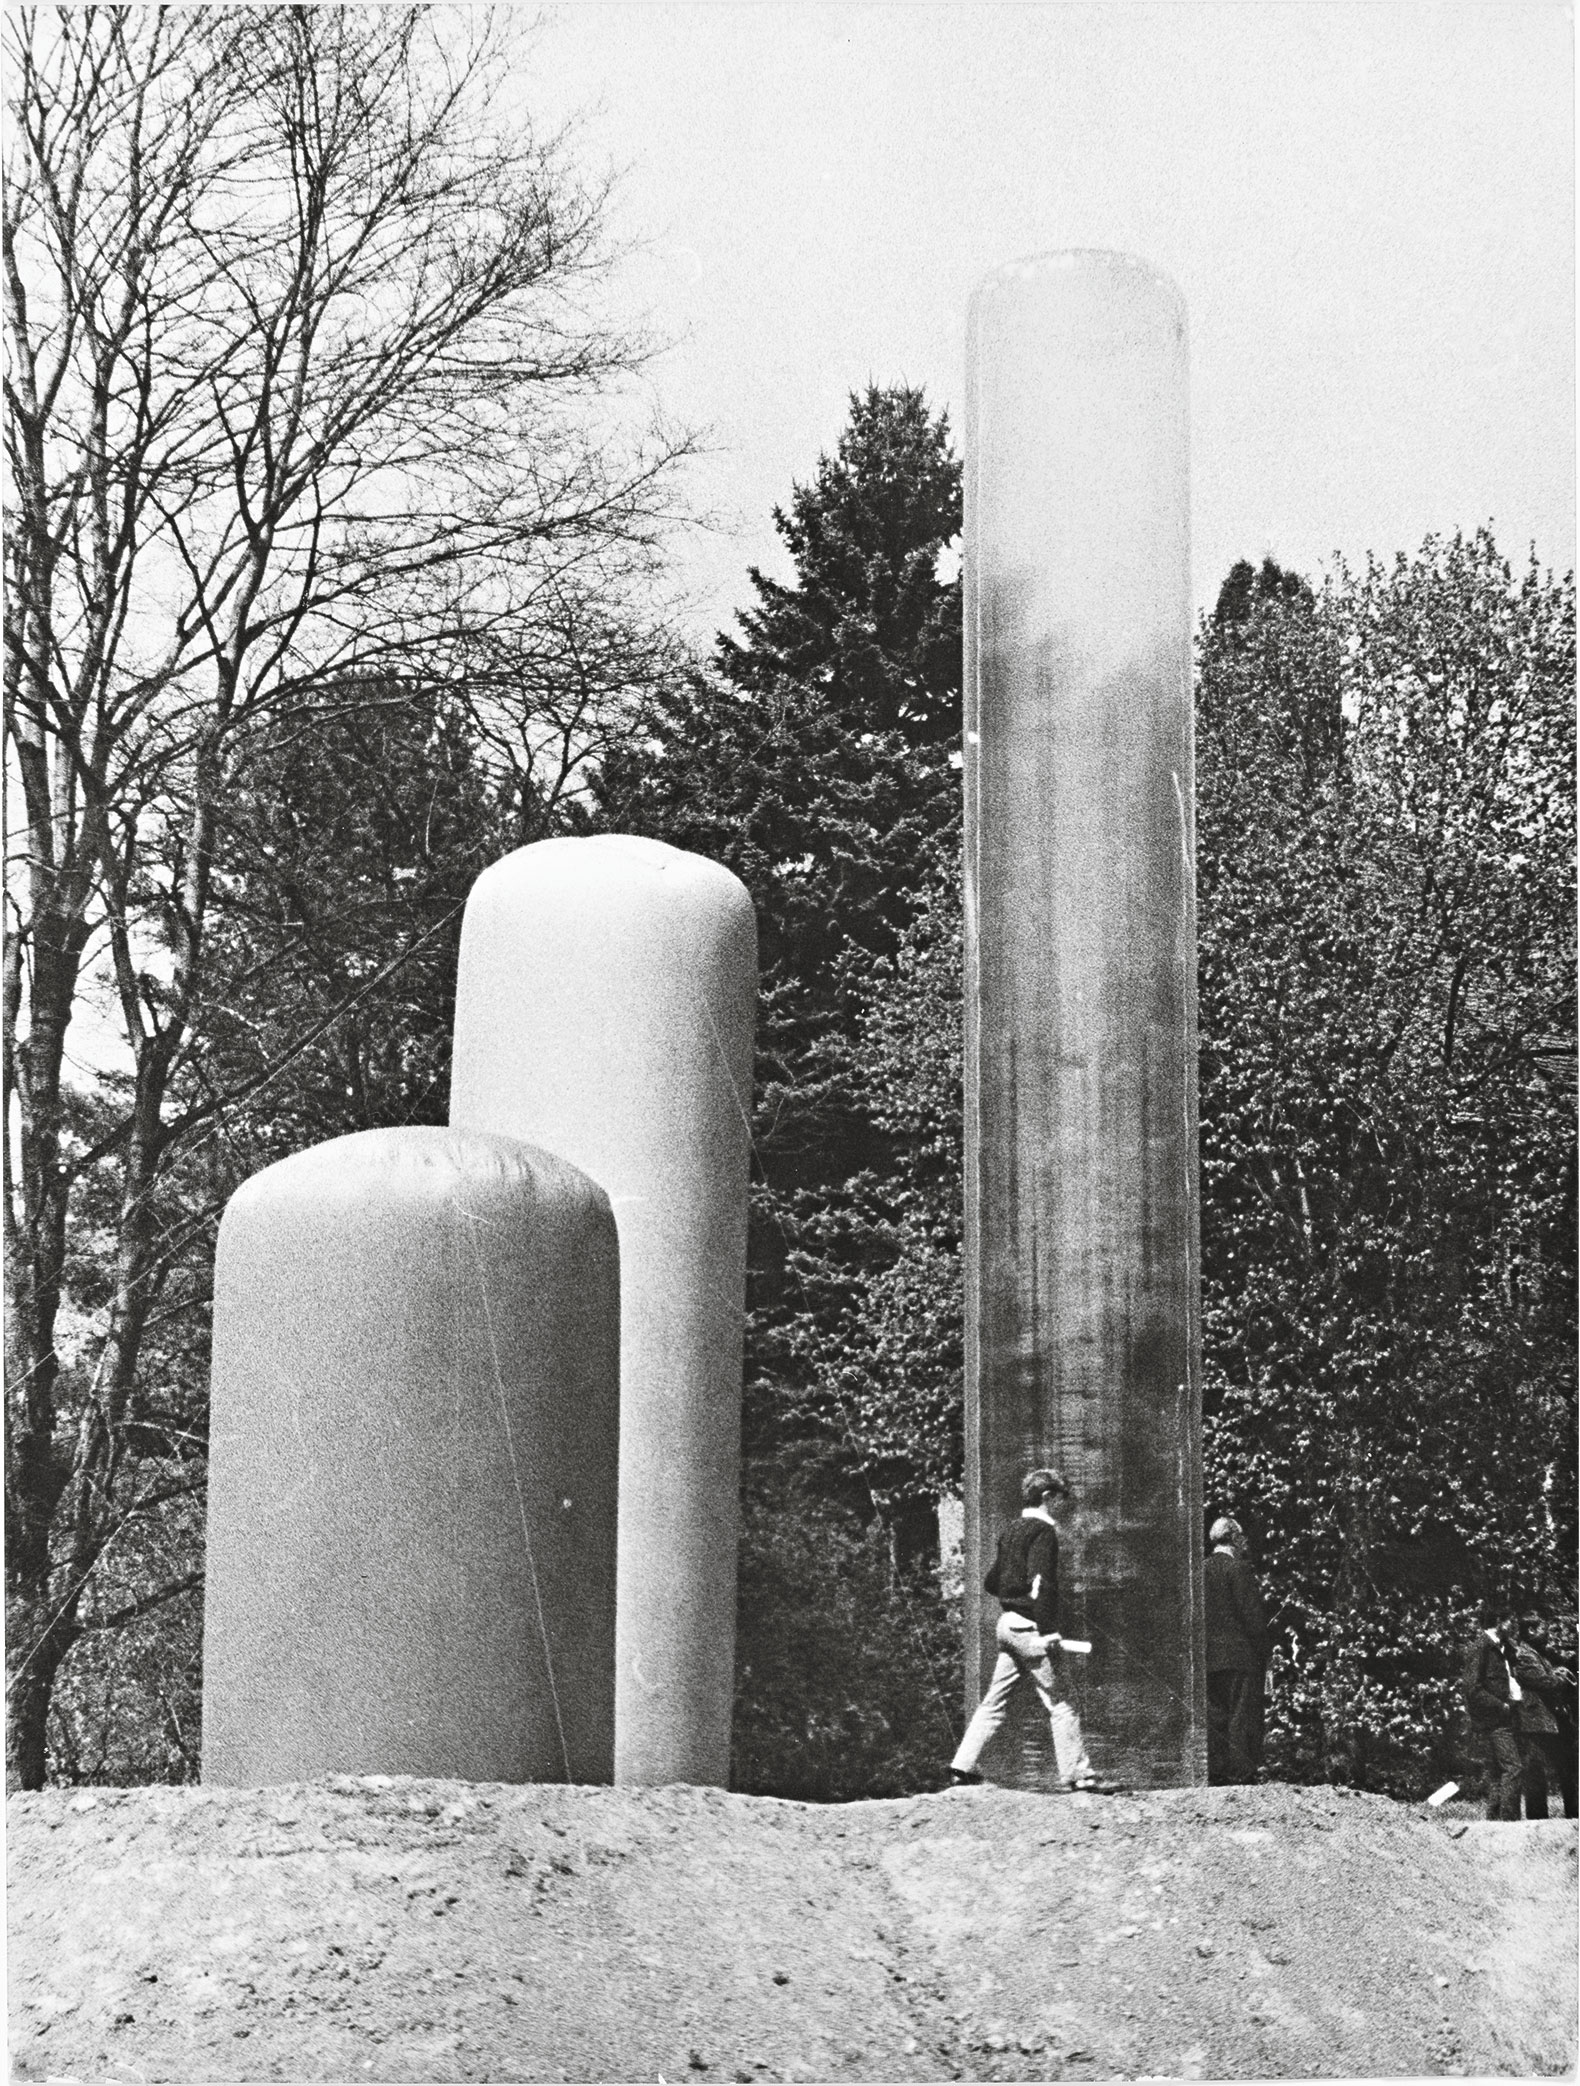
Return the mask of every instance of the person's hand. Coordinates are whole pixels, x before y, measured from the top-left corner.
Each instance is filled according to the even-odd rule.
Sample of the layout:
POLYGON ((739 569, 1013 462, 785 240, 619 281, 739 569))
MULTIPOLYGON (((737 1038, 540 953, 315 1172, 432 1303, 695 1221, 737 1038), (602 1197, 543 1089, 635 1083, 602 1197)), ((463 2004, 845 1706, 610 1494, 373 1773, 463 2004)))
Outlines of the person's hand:
POLYGON ((1058 1633, 1051 1633, 1043 1638, 1043 1649, 1044 1655, 1056 1653, 1062 1648, 1062 1639, 1058 1633))

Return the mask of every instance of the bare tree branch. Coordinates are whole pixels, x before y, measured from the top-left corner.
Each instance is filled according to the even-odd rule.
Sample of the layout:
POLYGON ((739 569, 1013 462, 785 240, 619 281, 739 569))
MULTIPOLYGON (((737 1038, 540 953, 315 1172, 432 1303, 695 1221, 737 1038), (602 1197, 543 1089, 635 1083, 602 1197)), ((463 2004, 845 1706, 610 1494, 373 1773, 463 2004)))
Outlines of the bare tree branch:
POLYGON ((0 234, 6 338, 5 438, 13 511, 5 545, 8 946, 4 974, 4 1101, 17 1132, 5 1182, 8 1600, 11 1644, 29 1648, 7 1698, 10 1780, 38 1784, 52 1680, 84 1622, 80 1591, 113 1526, 135 1446, 144 1337, 189 1219, 172 1184, 199 1136, 268 1082, 177 1094, 210 1010, 215 866, 240 763, 260 731, 312 731, 336 688, 377 672, 432 682, 486 666, 475 702, 502 767, 527 767, 552 802, 574 790, 611 717, 641 706, 637 663, 576 655, 570 675, 539 677, 544 655, 598 596, 639 576, 654 558, 685 436, 621 444, 614 391, 642 365, 646 344, 601 317, 606 189, 577 175, 564 142, 494 118, 507 20, 467 9, 246 7, 19 10, 7 19, 10 136, 0 234), (89 951, 104 951, 130 1070, 120 1086, 102 1081, 89 1133, 71 1131, 68 1037, 82 1005, 89 951), (73 1210, 91 1188, 108 1241, 109 1289, 69 1352, 59 1338, 73 1210))

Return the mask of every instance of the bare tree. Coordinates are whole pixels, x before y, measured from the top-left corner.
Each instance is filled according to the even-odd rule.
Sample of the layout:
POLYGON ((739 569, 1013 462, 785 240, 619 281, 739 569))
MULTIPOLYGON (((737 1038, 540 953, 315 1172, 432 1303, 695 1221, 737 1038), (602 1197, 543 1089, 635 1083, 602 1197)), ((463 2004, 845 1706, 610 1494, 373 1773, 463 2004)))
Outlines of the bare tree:
MULTIPOLYGON (((206 1110, 179 1103, 172 1083, 203 1007, 215 846, 236 750, 250 731, 310 717, 325 688, 522 656, 565 600, 652 552, 677 441, 616 446, 600 400, 641 361, 642 343, 599 322, 592 297, 608 264, 601 191, 576 177, 562 145, 492 121, 504 50, 491 19, 425 8, 148 9, 21 11, 9 18, 10 140, 3 213, 9 507, 4 704, 8 817, 3 1043, 6 1150, 8 1781, 39 1786, 54 1675, 83 1626, 85 1589, 117 1532, 199 1480, 168 1462, 138 1480, 139 1356, 173 1253, 160 1201, 206 1110), (109 1293, 86 1339, 60 1340, 68 1233, 85 1179, 115 1178, 109 1293), (67 1041, 96 967, 110 978, 129 1069, 88 1133, 70 1108, 67 1041)), ((577 715, 574 678, 554 715, 577 715)))

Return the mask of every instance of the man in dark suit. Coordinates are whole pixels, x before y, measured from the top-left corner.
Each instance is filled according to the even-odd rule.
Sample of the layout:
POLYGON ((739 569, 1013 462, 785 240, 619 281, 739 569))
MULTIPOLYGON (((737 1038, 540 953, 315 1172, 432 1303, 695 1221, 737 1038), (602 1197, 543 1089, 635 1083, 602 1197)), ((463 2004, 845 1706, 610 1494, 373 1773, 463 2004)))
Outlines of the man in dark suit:
POLYGON ((1580 1703, 1577 1699, 1576 1675, 1580 1662, 1576 1655, 1576 1627, 1574 1615, 1565 1615, 1550 1623, 1544 1619, 1537 1635, 1537 1648, 1551 1670, 1555 1684, 1545 1695, 1559 1730, 1554 1753, 1554 1771, 1563 1800, 1564 1816, 1573 1818, 1580 1814, 1580 1773, 1580 1703))
POLYGON ((1550 1657, 1547 1622, 1540 1612, 1534 1609, 1520 1618, 1520 1636, 1514 1652, 1513 1673, 1521 1692, 1518 1721, 1522 1754, 1526 1818, 1547 1818, 1549 1792, 1562 1794, 1564 1815, 1572 1818, 1577 1815, 1573 1720, 1567 1713, 1574 1694, 1573 1674, 1550 1657))
POLYGON ((1488 1820, 1519 1821, 1525 1764, 1518 1728, 1521 1691, 1515 1672, 1519 1635, 1518 1618, 1492 1607, 1483 1611, 1484 1627, 1469 1648, 1462 1678, 1462 1691, 1473 1730, 1482 1738, 1491 1760, 1492 1776, 1488 1791, 1488 1820))
POLYGON ((1209 1783, 1251 1783, 1261 1763, 1265 1674, 1271 1647, 1260 1589, 1244 1553, 1244 1536, 1238 1524, 1229 1517, 1220 1517, 1208 1532, 1212 1548, 1205 1565, 1205 1613, 1209 1783))

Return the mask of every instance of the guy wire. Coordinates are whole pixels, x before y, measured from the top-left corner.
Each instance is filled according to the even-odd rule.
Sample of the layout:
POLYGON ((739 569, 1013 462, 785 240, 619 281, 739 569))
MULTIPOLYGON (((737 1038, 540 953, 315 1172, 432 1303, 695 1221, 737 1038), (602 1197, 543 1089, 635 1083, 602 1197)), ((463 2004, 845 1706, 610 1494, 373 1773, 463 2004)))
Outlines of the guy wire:
POLYGON ((493 1323, 483 1262, 472 1226, 477 1220, 472 1211, 458 1208, 458 1216, 466 1221, 466 1235, 474 1256, 496 1388, 517 1502, 523 1539, 567 1785, 573 1780, 557 1685, 554 1674, 552 1653, 528 1523, 528 1518, 493 1323))

